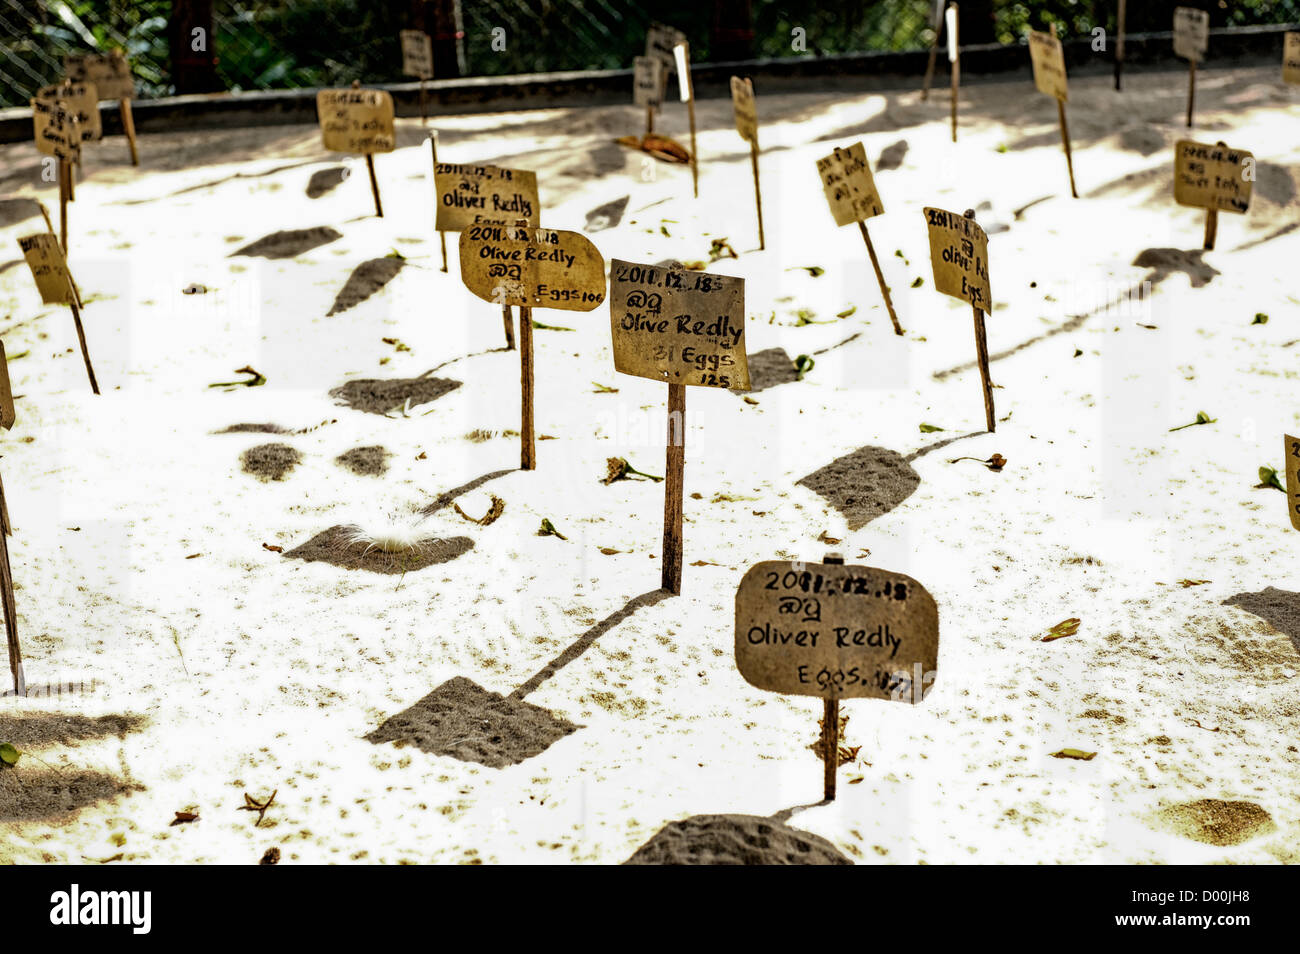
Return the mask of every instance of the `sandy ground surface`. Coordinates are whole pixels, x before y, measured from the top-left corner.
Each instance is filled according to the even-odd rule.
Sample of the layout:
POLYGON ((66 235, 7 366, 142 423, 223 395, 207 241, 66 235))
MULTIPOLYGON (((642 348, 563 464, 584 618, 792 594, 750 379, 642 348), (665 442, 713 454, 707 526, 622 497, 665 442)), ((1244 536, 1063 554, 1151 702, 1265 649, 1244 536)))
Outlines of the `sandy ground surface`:
MULTIPOLYGON (((1254 150, 1260 170, 1248 216, 1221 215, 1217 251, 1200 253, 1203 214, 1172 203, 1172 144, 1183 136, 1184 74, 1075 79, 1069 111, 1080 200, 1070 199, 1053 105, 1025 77, 963 90, 960 143, 949 142, 946 90, 924 105, 916 93, 759 96, 767 251, 758 252, 749 159, 724 100, 700 104, 701 199, 692 200, 687 168, 645 160, 611 142, 641 126, 636 108, 527 112, 439 119, 440 159, 536 169, 548 226, 586 231, 608 260, 707 259, 711 239, 725 237, 740 255, 709 267, 745 278, 754 394, 688 388, 684 595, 659 593, 662 485, 602 481, 610 455, 662 474, 665 388, 612 371, 608 313, 536 312, 537 350, 538 471, 518 472, 518 356, 504 350, 500 311, 472 297, 441 264, 432 224, 429 152, 418 121, 401 121, 398 152, 376 159, 388 217, 374 218, 363 164, 323 152, 314 126, 146 136, 138 171, 117 138, 90 147, 71 216, 72 260, 103 396, 90 395, 67 309, 41 305, 14 239, 40 228, 28 198, 57 202, 30 144, 0 149, 0 315, 19 412, 0 459, 15 534, 10 540, 28 682, 39 698, 0 698, 0 736, 31 755, 0 774, 0 861, 253 863, 274 847, 290 862, 623 862, 668 824, 709 831, 727 814, 742 839, 787 822, 857 863, 1300 861, 1300 586, 1282 493, 1257 486, 1259 465, 1281 466, 1281 433, 1295 430, 1299 232, 1300 96, 1270 69, 1202 72, 1196 138, 1254 150), (828 551, 916 576, 939 602, 940 675, 923 706, 847 701, 847 744, 861 746, 833 804, 819 806, 818 701, 753 690, 733 667, 733 597, 743 570, 764 558, 819 558, 828 551), (985 434, 969 307, 934 292, 921 207, 975 208, 990 237, 997 434, 985 434), (894 338, 857 230, 832 226, 813 161, 861 138, 887 210, 870 225, 907 337, 894 338), (425 542, 414 556, 392 558, 349 542, 347 528, 389 525, 425 542), (232 254, 274 232, 317 229, 284 259, 232 254), (354 268, 389 281, 350 308, 335 305, 354 268), (263 387, 209 388, 247 365, 266 375, 263 387), (1078 634, 1045 644, 1040 637, 1067 617, 1081 618, 1078 634), (1151 291, 1132 305, 1105 305, 1147 280, 1151 291), (488 511, 495 494, 505 510, 489 527, 466 520, 488 511), (789 360, 804 353, 817 365, 797 382, 789 360), (1090 762, 1051 757, 1064 746, 1097 753, 1090 762), (969 460, 997 453, 1009 461, 1000 473, 969 460), (239 807, 277 793, 264 818, 239 807), (1204 410, 1216 423, 1169 433, 1204 410), (535 534, 545 517, 568 539, 535 534)), ((684 107, 671 103, 658 126, 686 142, 684 107)))

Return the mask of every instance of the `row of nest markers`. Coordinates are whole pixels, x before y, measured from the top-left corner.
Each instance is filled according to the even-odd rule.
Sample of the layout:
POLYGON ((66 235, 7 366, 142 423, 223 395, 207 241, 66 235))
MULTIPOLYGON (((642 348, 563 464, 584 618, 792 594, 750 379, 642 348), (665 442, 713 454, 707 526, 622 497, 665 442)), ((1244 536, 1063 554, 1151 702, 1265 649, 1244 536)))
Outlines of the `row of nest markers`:
MULTIPOLYGON (((437 206, 436 220, 446 265, 445 232, 458 232, 461 279, 473 295, 502 308, 508 347, 515 347, 513 308, 518 308, 521 369, 521 469, 534 468, 532 308, 593 311, 608 300, 615 370, 668 384, 662 587, 680 594, 683 559, 682 525, 686 386, 749 389, 743 279, 669 266, 605 259, 581 233, 543 228, 536 174, 527 170, 438 163, 436 134, 430 139, 437 206)), ((747 571, 736 592, 735 658, 742 677, 761 689, 823 698, 824 785, 827 798, 834 798, 840 699, 860 697, 919 703, 936 676, 938 637, 937 607, 922 585, 908 576, 875 567, 847 566, 832 553, 820 565, 766 560, 747 571)), ((972 213, 924 208, 935 287, 971 305, 987 429, 996 427, 985 324, 992 307, 987 237, 972 213)), ((1207 211, 1205 246, 1212 249, 1218 211, 1247 212, 1254 175, 1254 158, 1249 152, 1182 140, 1174 152, 1175 200, 1207 211)), ((387 91, 354 88, 319 91, 318 112, 326 149, 365 156, 377 214, 383 215, 373 156, 395 150, 394 108, 387 91)), ((683 149, 653 130, 671 70, 690 113, 692 182, 698 196, 694 111, 688 43, 678 31, 657 25, 634 69, 634 101, 647 109, 646 134, 633 142, 651 154, 680 161, 683 149)), ((106 69, 119 79, 124 61, 113 56, 34 99, 38 146, 60 160, 61 201, 71 198, 71 172, 101 95, 86 87, 88 71, 103 82, 106 69)), ((896 334, 904 334, 867 229, 867 220, 885 212, 861 141, 815 162, 835 224, 859 226, 896 334)), ((19 239, 44 303, 67 304, 72 311, 92 389, 99 393, 80 322, 80 296, 66 262, 66 210, 63 242, 57 240, 47 213, 47 231, 19 239)), ((1036 86, 1058 100, 1072 194, 1076 195, 1064 114, 1068 91, 1062 48, 1054 33, 1032 33, 1029 40, 1036 86)), ((760 247, 763 229, 759 182, 757 105, 750 80, 731 77, 736 129, 751 147, 760 247)), ((0 579, 15 689, 24 694, 7 545, 0 535, 0 579)), ((429 37, 414 31, 403 31, 405 72, 424 80, 433 74, 429 37)), ((1300 530, 1300 440, 1286 436, 1288 508, 1293 525, 1300 530)), ((0 426, 9 428, 15 419, 6 370, 0 360, 0 426)), ((1300 34, 1287 34, 1287 81, 1300 83, 1300 34)), ((954 64, 954 140, 956 75, 955 10, 949 6, 950 57, 954 64)), ((0 486, 0 514, 9 528, 0 486)))

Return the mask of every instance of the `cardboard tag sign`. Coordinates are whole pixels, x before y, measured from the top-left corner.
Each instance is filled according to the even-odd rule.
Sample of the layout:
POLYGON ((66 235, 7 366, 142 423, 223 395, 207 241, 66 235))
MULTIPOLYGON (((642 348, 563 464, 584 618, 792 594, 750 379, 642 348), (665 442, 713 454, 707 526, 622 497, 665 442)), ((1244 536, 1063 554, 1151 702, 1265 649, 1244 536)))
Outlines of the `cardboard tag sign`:
POLYGON ((1254 158, 1250 152, 1229 149, 1225 146, 1203 144, 1181 139, 1176 145, 1174 193, 1177 204, 1245 214, 1253 192, 1253 182, 1244 176, 1248 161, 1253 168, 1254 158))
POLYGON ((1173 27, 1173 47, 1176 55, 1189 60, 1201 60, 1208 49, 1209 29, 1209 16, 1207 11, 1184 7, 1177 7, 1174 12, 1173 27))
POLYGON ((1068 87, 1062 45, 1059 39, 1049 33, 1031 31, 1029 35, 1029 47, 1036 88, 1042 93, 1053 97, 1062 102, 1068 102, 1068 87))
POLYGON ((1289 84, 1300 84, 1300 32, 1289 32, 1284 35, 1283 62, 1283 81, 1289 84))
POLYGON ((96 141, 102 138, 102 125, 99 110, 99 95, 94 84, 83 83, 66 83, 44 87, 37 91, 35 99, 50 104, 62 101, 75 119, 81 142, 96 141))
POLYGON ((943 293, 963 300, 990 314, 993 306, 988 269, 987 235, 977 223, 957 213, 926 207, 924 211, 927 223, 932 267, 936 288, 943 293))
POLYGON ((72 284, 58 239, 53 233, 43 232, 19 238, 18 243, 45 304, 66 304, 72 301, 72 284))
POLYGON ((858 142, 846 150, 837 148, 832 154, 817 161, 817 168, 822 180, 824 193, 837 226, 842 226, 882 214, 883 206, 876 189, 863 144, 858 142))
POLYGON ((33 111, 34 138, 37 149, 41 154, 72 162, 80 162, 80 136, 76 131, 73 113, 58 102, 33 99, 30 104, 33 111))
POLYGON ((523 219, 534 229, 539 225, 540 209, 536 173, 526 170, 516 170, 490 165, 473 166, 437 163, 435 167, 435 185, 437 206, 435 228, 441 231, 461 231, 475 224, 514 224, 523 219))
POLYGON ((870 698, 919 703, 937 671, 938 615, 935 600, 918 582, 906 575, 877 568, 849 565, 765 561, 750 568, 738 587, 735 600, 735 660, 742 677, 757 688, 787 694, 815 696, 826 699, 870 698))
POLYGON ((1300 530, 1300 439, 1289 435, 1284 435, 1284 458, 1286 491, 1288 500, 1288 512, 1291 524, 1294 529, 1300 530))
POLYGON ((413 76, 423 79, 433 78, 433 55, 431 38, 427 33, 417 30, 401 30, 400 36, 403 64, 402 69, 403 75, 413 76))
POLYGON ((471 292, 483 300, 504 305, 590 312, 605 300, 605 267, 603 258, 591 242, 580 233, 548 229, 494 225, 471 225, 461 232, 459 246, 462 280, 471 292))
POLYGON ((117 100, 132 99, 135 93, 134 82, 129 63, 122 51, 114 51, 108 54, 90 54, 66 55, 63 60, 64 72, 67 79, 75 83, 87 83, 93 85, 100 100, 117 100))
POLYGON ((667 267, 611 260, 610 279, 610 317, 615 369, 620 372, 670 383, 748 390, 750 386, 745 340, 744 279, 687 270, 679 266, 667 267))
POLYGON ((634 105, 656 109, 661 108, 662 93, 664 85, 662 64, 659 60, 646 56, 637 56, 634 61, 634 105))
POLYGON ((647 31, 646 40, 645 55, 660 62, 663 68, 665 77, 674 71, 676 66, 674 49, 679 45, 686 42, 686 35, 676 28, 659 23, 652 23, 647 31))
POLYGON ((7 362, 3 342, 0 342, 0 428, 7 430, 11 429, 16 419, 16 415, 11 386, 7 368, 7 362))
POLYGON ((331 151, 361 154, 388 152, 395 150, 394 109, 392 97, 387 91, 362 89, 319 90, 317 97, 318 118, 321 126, 324 147, 331 151))
POLYGON ((757 141, 757 128, 756 105, 751 79, 731 76, 730 83, 736 129, 743 138, 752 143, 757 141))

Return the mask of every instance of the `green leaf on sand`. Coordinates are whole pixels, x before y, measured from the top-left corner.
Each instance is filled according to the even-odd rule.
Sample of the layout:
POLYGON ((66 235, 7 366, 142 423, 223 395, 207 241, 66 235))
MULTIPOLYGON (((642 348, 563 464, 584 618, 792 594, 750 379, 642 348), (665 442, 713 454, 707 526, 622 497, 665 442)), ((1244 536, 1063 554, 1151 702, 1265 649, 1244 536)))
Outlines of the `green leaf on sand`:
POLYGON ((1285 489, 1280 480, 1277 472, 1274 468, 1264 465, 1259 467, 1258 472, 1261 486, 1273 487, 1285 493, 1285 489))
POLYGON ((794 366, 796 373, 796 380, 802 380, 806 374, 814 368, 815 364, 815 360, 810 356, 805 354, 801 354, 794 359, 794 366))
POLYGON ((1218 419, 1212 419, 1206 412, 1202 411, 1197 413, 1196 419, 1191 423, 1172 428, 1171 427, 1170 432, 1178 431, 1193 426, 1216 423, 1218 419))
POLYGON ((22 753, 17 747, 10 743, 0 743, 0 764, 12 766, 16 764, 22 753))
POLYGON ((944 428, 926 423, 919 423, 919 429, 921 433, 928 433, 941 432, 945 430, 944 428))

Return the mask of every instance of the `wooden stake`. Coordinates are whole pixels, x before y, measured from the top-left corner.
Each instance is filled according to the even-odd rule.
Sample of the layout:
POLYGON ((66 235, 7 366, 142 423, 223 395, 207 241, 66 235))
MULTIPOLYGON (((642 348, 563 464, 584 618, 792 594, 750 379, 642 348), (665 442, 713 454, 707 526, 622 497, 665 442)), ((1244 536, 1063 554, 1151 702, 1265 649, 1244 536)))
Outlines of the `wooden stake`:
POLYGON ((85 337, 79 308, 74 294, 73 298, 68 303, 73 316, 74 322, 89 380, 93 393, 97 395, 100 393, 95 374, 88 351, 88 347, 85 337))
POLYGON ((77 163, 69 161, 67 165, 67 190, 69 202, 75 202, 75 184, 77 167, 77 163))
POLYGON ((924 78, 921 100, 923 102, 927 101, 935 70, 940 36, 940 32, 942 29, 942 19, 940 25, 936 30, 930 50, 927 67, 924 78))
POLYGON ((17 632, 16 605, 7 540, 4 534, 0 534, 0 598, 3 602, 3 608, 10 666, 16 696, 24 697, 26 693, 21 651, 17 632))
POLYGON ((510 305, 503 305, 503 319, 506 344, 506 350, 515 350, 515 343, 514 320, 512 310, 510 305))
POLYGON ((1196 76, 1196 61, 1194 58, 1189 60, 1189 89, 1186 124, 1189 129, 1193 126, 1193 118, 1196 76))
POLYGON ((1208 250, 1214 250, 1217 234, 1218 209, 1206 209, 1206 216, 1204 236, 1203 249, 1208 250))
POLYGON ((893 306, 888 287, 886 283, 865 222, 859 221, 859 227, 878 281, 879 286, 896 334, 900 336, 904 334, 893 306))
POLYGON ((690 136, 691 169, 693 182, 693 193, 695 198, 699 198, 698 179, 698 169, 696 139, 696 123, 693 91, 691 96, 687 101, 690 136))
POLYGON ((132 164, 134 167, 139 165, 136 137, 133 116, 132 103, 131 99, 123 99, 119 101, 121 121, 128 141, 132 164))
POLYGON ((534 470, 536 465, 534 437, 534 411, 533 407, 534 377, 534 363, 531 307, 519 307, 519 336, 521 367, 521 470, 534 470))
POLYGON ((0 480, 0 532, 7 536, 12 534, 12 530, 2 480, 0 480))
POLYGON ((1078 195, 1076 189, 1072 163, 1071 147, 1066 118, 1064 102, 1057 99, 1059 121, 1063 145, 1067 162, 1072 197, 1077 199, 1078 195))
POLYGON ((646 138, 653 134, 654 120, 654 110, 653 106, 647 105, 646 110, 646 138))
POLYGON ((1115 51, 1114 74, 1115 91, 1121 90, 1121 78, 1124 55, 1124 44, 1126 17, 1126 0, 1118 0, 1117 20, 1116 25, 1117 31, 1115 51))
POLYGON ((683 534, 682 527, 685 427, 686 384, 668 383, 664 521, 661 587, 675 595, 680 595, 683 557, 683 534))
POLYGON ((426 80, 422 75, 419 80, 419 100, 422 125, 427 123, 426 88, 426 80))
POLYGON ((375 205, 377 217, 383 217, 383 212, 374 164, 373 154, 366 153, 365 158, 375 205))
POLYGON ((69 162, 65 160, 60 160, 58 171, 60 191, 60 242, 66 260, 68 252, 68 218, 67 214, 69 162))
POLYGON ((752 171, 755 189, 759 237, 760 242, 759 249, 765 250, 765 241, 762 212, 761 191, 759 176, 757 134, 751 142, 751 157, 752 171))
MULTIPOLYGON (((437 133, 435 129, 430 136, 430 142, 434 175, 435 211, 435 217, 438 198, 436 182, 437 150, 437 133)), ((442 260, 442 266, 441 271, 448 272, 448 267, 446 237, 445 231, 439 230, 442 260)), ((507 305, 507 312, 509 309, 507 305)))
POLYGON ((953 143, 957 143, 957 121, 959 86, 960 64, 959 42, 957 26, 958 9, 956 3, 950 3, 945 12, 945 16, 949 29, 949 43, 951 66, 951 134, 953 143))
MULTIPOLYGON (((989 360, 984 312, 977 306, 972 305, 977 356, 982 382, 987 429, 991 433, 995 431, 996 424, 992 386, 990 378, 989 360)), ((965 217, 975 221, 975 215, 973 210, 966 210, 965 217)))
MULTIPOLYGON (((829 698, 824 700, 824 709, 822 727, 823 770, 824 800, 828 802, 836 799, 839 743, 839 698, 829 698)), ((823 562, 827 564, 842 565, 844 561, 841 555, 832 553, 825 556, 823 562)))

